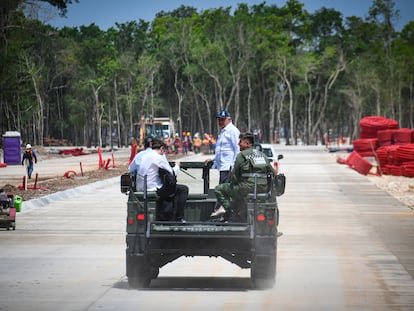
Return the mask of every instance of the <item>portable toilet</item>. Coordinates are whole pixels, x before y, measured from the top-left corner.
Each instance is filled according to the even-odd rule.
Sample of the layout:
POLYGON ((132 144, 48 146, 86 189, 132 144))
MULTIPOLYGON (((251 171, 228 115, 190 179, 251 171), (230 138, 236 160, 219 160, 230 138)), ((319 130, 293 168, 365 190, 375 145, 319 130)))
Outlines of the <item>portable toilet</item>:
POLYGON ((3 136, 3 162, 9 165, 14 165, 21 164, 21 137, 19 132, 13 131, 7 131, 3 136))

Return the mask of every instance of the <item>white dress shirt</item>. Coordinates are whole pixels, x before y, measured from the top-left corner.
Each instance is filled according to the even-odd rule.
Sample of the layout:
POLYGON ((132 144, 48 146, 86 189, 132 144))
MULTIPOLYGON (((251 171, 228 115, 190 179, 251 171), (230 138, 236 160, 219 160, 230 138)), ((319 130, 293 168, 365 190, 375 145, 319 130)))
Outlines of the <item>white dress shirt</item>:
POLYGON ((234 126, 232 122, 231 122, 222 129, 219 135, 216 143, 215 152, 213 167, 221 171, 225 171, 229 170, 234 164, 235 159, 240 150, 238 145, 240 132, 236 126, 234 126))
POLYGON ((176 176, 179 171, 179 167, 180 166, 176 165, 172 168, 169 163, 165 155, 166 154, 159 154, 157 150, 152 150, 142 156, 141 162, 139 166, 137 178, 137 191, 144 191, 144 179, 146 175, 147 181, 147 191, 155 191, 163 186, 162 182, 159 176, 159 168, 165 169, 172 173, 174 172, 176 176))

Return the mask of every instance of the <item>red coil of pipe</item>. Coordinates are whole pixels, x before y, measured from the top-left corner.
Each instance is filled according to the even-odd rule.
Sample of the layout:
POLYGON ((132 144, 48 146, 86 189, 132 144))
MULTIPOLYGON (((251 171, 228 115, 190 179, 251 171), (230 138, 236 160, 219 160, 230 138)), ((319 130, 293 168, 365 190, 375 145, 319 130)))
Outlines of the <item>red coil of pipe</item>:
POLYGON ((398 126, 398 121, 390 119, 380 116, 369 116, 362 118, 360 121, 360 127, 361 131, 360 134, 360 138, 377 138, 377 132, 380 130, 393 129, 397 129, 399 125, 398 126))
POLYGON ((388 146, 388 162, 393 165, 401 165, 401 161, 397 158, 397 151, 400 146, 396 145, 390 145, 392 146, 388 146))
POLYGON ((394 130, 393 135, 393 142, 395 145, 399 145, 410 144, 411 142, 412 132, 414 132, 410 129, 406 128, 400 128, 402 129, 394 130))
POLYGON ((402 171, 401 166, 391 165, 392 164, 388 164, 383 167, 382 168, 382 173, 386 175, 402 176, 402 171))
POLYGON ((395 155, 395 159, 401 162, 405 162, 414 161, 414 144, 406 144, 404 145, 400 145, 396 150, 395 155))
POLYGON ((367 138, 365 139, 358 139, 353 141, 354 150, 358 152, 361 156, 366 157, 370 157, 374 156, 374 150, 378 148, 378 139, 376 138, 367 138))
POLYGON ((386 165, 387 163, 388 165, 388 152, 389 146, 380 146, 376 151, 378 160, 381 166, 381 167, 386 165))
POLYGON ((394 131, 396 131, 391 129, 387 129, 385 130, 380 130, 377 132, 378 144, 380 146, 388 146, 392 144, 393 134, 394 131))
POLYGON ((406 177, 414 177, 414 162, 404 162, 401 167, 402 171, 402 175, 406 177))
POLYGON ((398 176, 402 176, 402 167, 400 166, 392 166, 391 169, 391 175, 398 176))
POLYGON ((383 175, 390 175, 389 164, 382 166, 381 169, 383 175))
POLYGON ((376 138, 368 138, 364 139, 357 139, 353 141, 353 145, 355 150, 358 152, 362 152, 371 151, 377 149, 378 145, 378 139, 376 138))

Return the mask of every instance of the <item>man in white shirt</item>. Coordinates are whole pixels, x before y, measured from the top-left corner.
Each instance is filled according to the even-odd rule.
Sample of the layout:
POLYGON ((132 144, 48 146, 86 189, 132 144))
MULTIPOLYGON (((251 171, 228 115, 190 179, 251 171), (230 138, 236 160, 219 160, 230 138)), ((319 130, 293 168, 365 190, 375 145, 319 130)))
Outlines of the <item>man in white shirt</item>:
MULTIPOLYGON (((137 187, 139 191, 144 191, 144 181, 145 175, 147 182, 147 191, 155 191, 163 186, 159 173, 160 168, 164 169, 173 174, 177 175, 180 169, 180 163, 176 162, 174 167, 171 167, 165 155, 166 147, 163 141, 157 139, 152 142, 152 150, 142 156, 138 171, 137 180, 137 187)), ((173 198, 174 207, 173 220, 185 222, 184 217, 184 210, 189 190, 186 185, 177 184, 175 194, 173 198)))
POLYGON ((234 162, 236 157, 240 150, 239 147, 239 138, 240 132, 238 128, 233 124, 230 113, 226 110, 220 110, 217 115, 218 124, 221 129, 220 133, 217 140, 215 150, 215 156, 211 159, 207 159, 206 163, 213 161, 213 168, 219 169, 220 175, 219 180, 219 184, 226 183, 230 182, 231 173, 231 169, 234 165, 234 162))
POLYGON ((152 145, 153 139, 150 137, 149 137, 145 139, 144 148, 146 149, 137 153, 139 154, 136 154, 133 160, 130 164, 127 171, 137 173, 139 169, 139 166, 141 162, 144 155, 149 152, 152 151, 152 145))

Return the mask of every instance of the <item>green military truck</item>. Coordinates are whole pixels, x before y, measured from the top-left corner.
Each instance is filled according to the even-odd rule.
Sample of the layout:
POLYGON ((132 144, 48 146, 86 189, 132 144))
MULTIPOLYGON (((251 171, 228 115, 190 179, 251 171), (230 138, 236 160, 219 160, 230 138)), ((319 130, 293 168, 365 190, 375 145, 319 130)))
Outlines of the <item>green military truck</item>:
MULTIPOLYGON (((135 177, 128 173, 121 176, 121 192, 128 195, 127 209, 126 240, 126 273, 130 287, 137 288, 144 288, 149 286, 152 279, 157 278, 160 268, 182 256, 207 256, 221 257, 242 268, 251 269, 251 280, 254 288, 268 288, 273 286, 275 281, 279 212, 276 197, 284 193, 285 179, 283 173, 275 176, 255 174, 254 179, 266 178, 269 186, 267 193, 249 193, 236 209, 241 216, 224 222, 213 221, 209 218, 217 202, 213 191, 210 187, 210 166, 202 162, 181 162, 180 169, 188 171, 201 170, 202 191, 195 193, 190 192, 187 201, 185 212, 186 222, 165 221, 159 220, 159 198, 156 192, 145 191, 137 192, 135 188, 135 177)), ((284 156, 279 155, 279 160, 284 156)))

